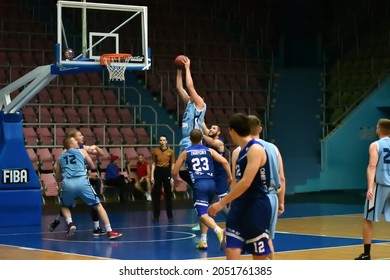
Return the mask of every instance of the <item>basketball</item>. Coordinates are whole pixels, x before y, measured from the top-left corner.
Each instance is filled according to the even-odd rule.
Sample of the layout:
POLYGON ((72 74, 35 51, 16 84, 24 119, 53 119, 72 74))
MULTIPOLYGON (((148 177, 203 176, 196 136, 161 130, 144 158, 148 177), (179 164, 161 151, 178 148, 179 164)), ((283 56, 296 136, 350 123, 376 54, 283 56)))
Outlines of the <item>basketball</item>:
POLYGON ((74 53, 73 49, 69 48, 67 48, 64 53, 65 58, 68 60, 70 60, 74 58, 74 53))
POLYGON ((177 66, 184 66, 184 59, 187 57, 184 55, 180 55, 176 57, 174 61, 174 64, 177 66))

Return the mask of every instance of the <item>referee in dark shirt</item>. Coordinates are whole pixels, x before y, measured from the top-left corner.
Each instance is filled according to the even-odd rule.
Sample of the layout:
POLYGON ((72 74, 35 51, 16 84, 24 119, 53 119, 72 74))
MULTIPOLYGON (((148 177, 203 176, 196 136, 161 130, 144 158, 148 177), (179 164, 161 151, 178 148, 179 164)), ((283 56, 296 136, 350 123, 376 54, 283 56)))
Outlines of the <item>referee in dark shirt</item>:
POLYGON ((153 222, 155 223, 159 222, 160 210, 160 203, 161 193, 162 187, 164 187, 164 191, 166 203, 166 208, 168 220, 171 224, 173 222, 172 203, 173 179, 171 176, 171 170, 175 162, 175 158, 174 151, 167 147, 167 138, 165 135, 161 135, 159 139, 160 147, 153 150, 152 155, 153 159, 151 175, 151 183, 154 184, 152 194, 154 215, 153 222))

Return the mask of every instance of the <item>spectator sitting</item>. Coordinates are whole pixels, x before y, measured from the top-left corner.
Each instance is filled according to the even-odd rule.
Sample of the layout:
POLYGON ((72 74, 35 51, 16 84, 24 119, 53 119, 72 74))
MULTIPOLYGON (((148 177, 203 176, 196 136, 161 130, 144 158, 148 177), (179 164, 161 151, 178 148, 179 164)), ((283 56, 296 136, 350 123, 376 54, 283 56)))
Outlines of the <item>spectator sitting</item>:
POLYGON ((114 155, 111 155, 111 162, 107 165, 106 169, 105 178, 105 183, 110 186, 119 188, 120 200, 121 202, 125 201, 125 195, 124 197, 125 192, 130 192, 131 190, 131 186, 128 180, 124 175, 120 173, 120 170, 118 166, 119 157, 114 155))
MULTIPOLYGON (((135 188, 145 195, 147 201, 152 201, 151 192, 151 183, 150 178, 151 172, 151 168, 150 164, 146 161, 143 154, 138 154, 138 160, 136 166, 136 172, 137 176, 135 179, 135 188)), ((129 174, 130 174, 131 167, 129 162, 128 166, 129 174)))

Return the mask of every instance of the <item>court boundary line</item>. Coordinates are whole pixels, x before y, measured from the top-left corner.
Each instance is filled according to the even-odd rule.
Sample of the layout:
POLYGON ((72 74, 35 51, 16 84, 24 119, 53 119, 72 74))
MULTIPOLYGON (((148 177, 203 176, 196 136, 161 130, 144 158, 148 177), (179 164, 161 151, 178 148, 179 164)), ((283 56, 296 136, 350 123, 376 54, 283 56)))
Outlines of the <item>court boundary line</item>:
POLYGON ((0 244, 0 247, 5 247, 12 248, 24 251, 33 251, 44 252, 53 253, 61 255, 77 256, 89 258, 95 258, 101 260, 111 260, 112 258, 103 257, 91 255, 82 254, 74 253, 70 253, 62 251, 58 251, 45 249, 40 249, 29 247, 24 246, 20 246, 4 244, 0 244))

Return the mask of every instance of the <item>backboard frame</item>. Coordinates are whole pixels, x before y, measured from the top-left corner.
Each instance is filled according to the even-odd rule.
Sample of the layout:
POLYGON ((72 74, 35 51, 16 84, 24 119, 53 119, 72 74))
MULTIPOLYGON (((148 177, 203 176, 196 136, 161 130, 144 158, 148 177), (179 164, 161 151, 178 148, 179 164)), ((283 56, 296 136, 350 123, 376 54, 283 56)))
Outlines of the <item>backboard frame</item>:
POLYGON ((104 38, 113 37, 116 41, 116 53, 123 52, 129 53, 129 50, 118 50, 119 36, 115 33, 125 24, 126 24, 137 16, 141 16, 142 54, 133 54, 135 58, 131 60, 126 68, 128 70, 148 70, 151 65, 151 57, 150 50, 148 47, 148 15, 146 6, 127 5, 102 3, 66 1, 57 1, 57 42, 55 49, 56 62, 51 69, 53 74, 69 74, 69 72, 99 71, 106 67, 99 64, 100 57, 92 54, 93 47, 99 42, 92 44, 91 42, 87 43, 90 39, 92 35, 98 35, 99 32, 91 32, 87 30, 87 26, 83 25, 82 33, 84 46, 83 47, 83 53, 72 59, 68 59, 64 58, 63 51, 64 35, 62 15, 63 17, 63 9, 68 8, 81 9, 85 14, 88 9, 96 10, 129 12, 129 17, 115 28, 108 33, 100 32, 103 38, 99 41, 106 39, 104 38), (84 49, 89 54, 85 57, 84 49))

